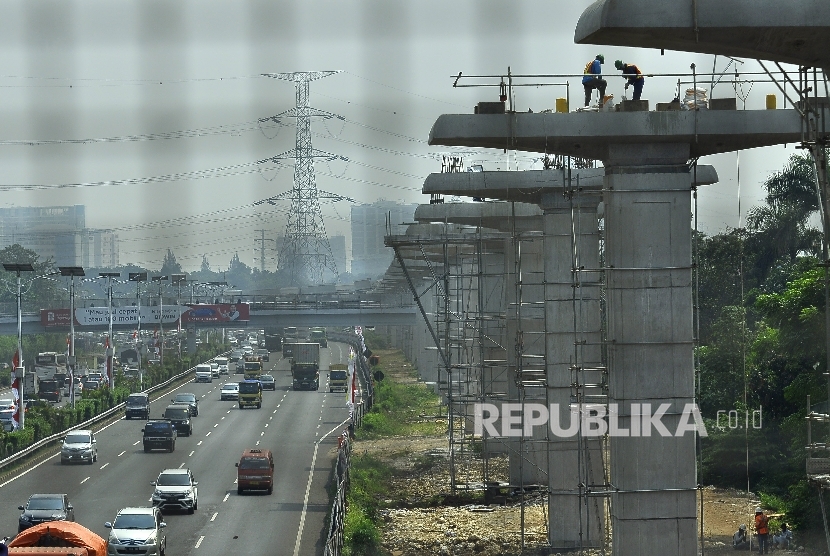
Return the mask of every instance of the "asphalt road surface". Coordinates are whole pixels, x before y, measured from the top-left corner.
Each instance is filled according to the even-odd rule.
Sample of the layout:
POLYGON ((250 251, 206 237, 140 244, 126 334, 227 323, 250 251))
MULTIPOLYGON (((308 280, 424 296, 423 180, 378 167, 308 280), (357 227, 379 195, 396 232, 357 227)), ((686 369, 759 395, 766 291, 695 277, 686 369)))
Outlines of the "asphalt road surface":
MULTIPOLYGON (((151 403, 151 418, 158 418, 176 392, 194 392, 199 398, 199 415, 194 418, 194 435, 177 439, 175 452, 142 452, 142 420, 121 420, 96 431, 99 460, 93 464, 61 465, 58 448, 51 457, 0 484, 0 535, 13 536, 17 531, 19 509, 33 493, 67 493, 74 507, 76 521, 105 538, 109 535, 104 522, 113 520, 118 510, 128 506, 149 506, 153 488, 150 483, 165 468, 190 468, 198 482, 198 509, 195 514, 165 512, 168 555, 226 556, 235 554, 310 555, 322 554, 329 505, 326 487, 331 478, 333 460, 329 453, 335 447, 348 415, 344 393, 328 393, 328 372, 321 371, 320 391, 292 391, 288 362, 277 351, 265 366, 276 378, 276 391, 263 391, 263 408, 240 410, 234 401, 219 401, 219 392, 223 383, 242 379, 232 373, 210 384, 188 383, 151 403), (271 449, 275 459, 274 494, 262 492, 236 494, 236 465, 243 450, 258 447, 271 449)), ((331 342, 328 349, 321 349, 321 369, 328 369, 330 362, 347 362, 348 346, 331 342)))

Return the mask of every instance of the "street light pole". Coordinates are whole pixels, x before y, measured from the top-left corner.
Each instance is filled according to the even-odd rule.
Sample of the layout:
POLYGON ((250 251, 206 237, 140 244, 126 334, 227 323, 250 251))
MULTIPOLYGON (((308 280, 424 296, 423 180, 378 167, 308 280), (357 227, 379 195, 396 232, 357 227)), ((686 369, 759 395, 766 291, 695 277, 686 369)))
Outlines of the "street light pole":
POLYGON ((112 296, 112 278, 116 277, 120 278, 121 274, 120 272, 105 272, 99 273, 99 277, 103 277, 107 278, 108 308, 109 319, 108 328, 108 345, 106 353, 107 362, 108 384, 110 388, 114 388, 113 356, 114 352, 112 329, 113 325, 112 296))
POLYGON ((14 369, 15 376, 19 381, 19 396, 17 406, 19 429, 23 431, 25 418, 24 399, 24 383, 25 369, 22 348, 22 291, 21 272, 33 272, 34 269, 31 263, 3 263, 4 270, 16 273, 17 281, 17 345, 18 361, 19 367, 14 369))
POLYGON ((163 335, 163 306, 162 285, 162 281, 170 279, 167 275, 162 275, 158 276, 153 276, 151 279, 158 282, 159 286, 159 299, 160 307, 159 330, 159 357, 160 365, 163 365, 164 336, 163 335))
POLYGON ((139 272, 135 273, 128 273, 128 280, 137 282, 137 299, 138 303, 137 328, 137 336, 136 349, 138 356, 138 362, 139 384, 141 389, 143 390, 143 370, 141 362, 141 310, 140 283, 143 281, 147 281, 147 272, 139 272))
MULTIPOLYGON (((181 304, 181 284, 187 282, 187 275, 182 273, 170 274, 171 283, 177 286, 177 295, 176 302, 177 306, 181 304)), ((181 360, 181 310, 179 310, 179 315, 177 318, 177 334, 178 356, 181 360)))
POLYGON ((74 325, 75 317, 74 301, 75 295, 75 276, 83 277, 85 274, 83 267, 58 267, 62 276, 71 276, 70 297, 70 335, 69 356, 66 363, 69 367, 69 379, 70 377, 69 391, 70 405, 75 408, 75 390, 74 371, 76 366, 74 325))

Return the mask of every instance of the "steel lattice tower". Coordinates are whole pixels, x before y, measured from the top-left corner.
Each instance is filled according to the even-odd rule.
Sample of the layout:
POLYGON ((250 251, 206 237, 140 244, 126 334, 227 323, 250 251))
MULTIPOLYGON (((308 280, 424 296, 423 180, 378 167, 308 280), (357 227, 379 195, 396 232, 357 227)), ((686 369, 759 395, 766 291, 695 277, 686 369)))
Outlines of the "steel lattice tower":
POLYGON ((294 149, 268 159, 278 164, 284 160, 293 158, 295 162, 293 187, 288 194, 291 200, 284 242, 279 254, 279 268, 288 270, 291 285, 306 283, 322 283, 324 269, 329 269, 336 278, 337 271, 323 221, 319 201, 320 196, 316 184, 314 168, 314 158, 332 160, 340 157, 313 149, 310 126, 312 117, 328 118, 337 117, 331 113, 309 107, 309 82, 337 73, 336 71, 320 71, 265 74, 265 76, 295 82, 296 107, 267 119, 275 121, 282 117, 296 117, 296 141, 294 149))

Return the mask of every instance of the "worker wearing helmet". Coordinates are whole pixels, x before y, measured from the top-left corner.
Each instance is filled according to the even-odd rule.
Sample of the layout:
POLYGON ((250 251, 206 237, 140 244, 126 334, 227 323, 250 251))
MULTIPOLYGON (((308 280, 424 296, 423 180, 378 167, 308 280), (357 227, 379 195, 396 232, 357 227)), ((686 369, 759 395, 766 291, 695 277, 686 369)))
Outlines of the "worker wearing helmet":
POLYGON ((740 550, 745 550, 750 548, 747 531, 747 527, 745 524, 741 524, 738 529, 733 536, 733 549, 740 550))
POLYGON ((769 518, 766 516, 761 507, 757 507, 755 513, 755 525, 756 535, 758 542, 758 549, 760 554, 766 554, 769 550, 769 531, 768 524, 769 518))
POLYGON ((644 78, 639 68, 633 64, 627 64, 619 60, 615 60, 615 68, 622 71, 624 77, 628 76, 628 79, 624 89, 626 89, 630 86, 634 86, 633 100, 640 100, 644 84, 644 78))
POLYGON ((600 93, 600 105, 601 107, 607 86, 607 81, 602 78, 602 71, 601 66, 604 62, 604 55, 598 54, 595 58, 585 66, 584 75, 582 82, 585 92, 585 107, 589 106, 592 92, 594 89, 598 89, 600 93))

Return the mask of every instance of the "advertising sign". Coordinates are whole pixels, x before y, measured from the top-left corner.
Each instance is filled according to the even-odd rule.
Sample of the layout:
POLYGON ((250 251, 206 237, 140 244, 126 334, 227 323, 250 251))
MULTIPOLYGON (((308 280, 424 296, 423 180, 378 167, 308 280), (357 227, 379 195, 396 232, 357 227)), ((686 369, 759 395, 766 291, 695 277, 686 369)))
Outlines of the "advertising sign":
POLYGON ((222 322, 245 321, 250 320, 249 304, 245 303, 240 303, 236 304, 197 304, 186 306, 184 311, 181 316, 181 320, 182 324, 193 323, 213 323, 222 322))
POLYGON ((50 327, 57 326, 66 327, 70 326, 70 309, 41 309, 41 325, 45 327, 50 327))

